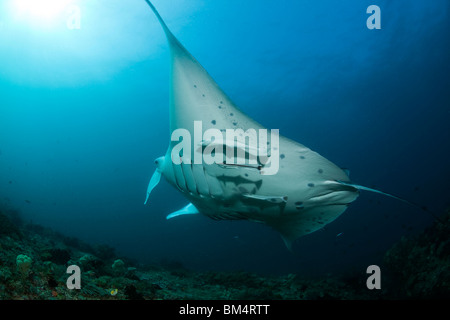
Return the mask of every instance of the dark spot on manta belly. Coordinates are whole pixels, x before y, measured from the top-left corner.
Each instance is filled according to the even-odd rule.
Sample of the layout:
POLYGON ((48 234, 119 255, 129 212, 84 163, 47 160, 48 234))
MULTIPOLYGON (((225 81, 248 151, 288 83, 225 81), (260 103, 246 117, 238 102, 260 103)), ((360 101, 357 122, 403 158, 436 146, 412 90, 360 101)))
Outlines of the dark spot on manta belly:
POLYGON ((233 125, 236 126, 237 124, 237 122, 233 122, 233 125))
POLYGON ((308 187, 314 187, 314 183, 308 183, 308 187))
POLYGON ((232 113, 228 114, 231 116, 234 116, 234 114, 232 113))
POLYGON ((322 169, 318 169, 318 173, 322 174, 323 172, 323 170, 322 169))
POLYGON ((211 123, 214 125, 216 125, 216 120, 212 120, 211 123))
POLYGON ((285 157, 284 153, 283 155, 282 153, 280 156, 281 159, 284 159, 285 157))
POLYGON ((194 85, 194 88, 197 88, 197 85, 194 85))
POLYGON ((205 97, 205 94, 202 94, 202 97, 205 97))

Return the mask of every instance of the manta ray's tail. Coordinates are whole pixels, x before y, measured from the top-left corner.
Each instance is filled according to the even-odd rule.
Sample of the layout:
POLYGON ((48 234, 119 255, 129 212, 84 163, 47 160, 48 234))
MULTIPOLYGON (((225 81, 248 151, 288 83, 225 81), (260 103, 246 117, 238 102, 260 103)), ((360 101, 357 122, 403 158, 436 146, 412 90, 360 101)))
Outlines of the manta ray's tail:
POLYGON ((354 187, 358 189, 359 190, 363 190, 381 194, 399 200, 408 204, 416 207, 426 212, 432 216, 435 220, 443 224, 443 222, 436 214, 431 211, 425 206, 415 203, 405 199, 392 194, 388 193, 375 189, 356 184, 344 182, 342 181, 336 181, 341 184, 354 187))

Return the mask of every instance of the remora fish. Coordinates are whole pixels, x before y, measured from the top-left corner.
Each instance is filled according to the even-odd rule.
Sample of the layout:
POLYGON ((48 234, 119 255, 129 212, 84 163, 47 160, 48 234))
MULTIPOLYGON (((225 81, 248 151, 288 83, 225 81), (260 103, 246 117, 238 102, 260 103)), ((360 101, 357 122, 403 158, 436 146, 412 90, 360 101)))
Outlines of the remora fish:
MULTIPOLYGON (((288 248, 295 239, 320 229, 340 216, 359 195, 359 190, 366 190, 379 193, 405 201, 395 196, 376 190, 351 183, 347 172, 305 146, 282 136, 274 136, 280 140, 267 141, 267 147, 263 145, 245 145, 244 140, 232 141, 227 139, 210 141, 206 139, 187 144, 187 150, 173 152, 177 145, 174 141, 170 142, 166 155, 155 160, 157 167, 148 185, 146 204, 153 188, 159 183, 161 175, 172 185, 184 194, 190 203, 182 209, 167 216, 167 219, 186 214, 202 214, 216 220, 229 220, 246 219, 266 224, 279 232, 288 248), (200 153, 209 145, 219 150, 224 149, 244 152, 246 156, 262 154, 270 148, 272 152, 271 157, 271 164, 280 163, 276 174, 263 174, 267 167, 263 164, 250 165, 236 164, 237 156, 228 164, 225 157, 221 163, 207 164, 203 163, 179 162, 175 154, 181 157, 183 152, 200 153), (274 143, 278 141, 278 148, 272 148, 274 143)), ((258 130, 265 128, 242 112, 221 89, 207 72, 174 36, 150 1, 145 0, 158 19, 166 35, 171 51, 170 124, 171 133, 180 128, 195 134, 194 121, 201 121, 201 136, 207 129, 217 129, 224 133, 227 129, 258 130)))

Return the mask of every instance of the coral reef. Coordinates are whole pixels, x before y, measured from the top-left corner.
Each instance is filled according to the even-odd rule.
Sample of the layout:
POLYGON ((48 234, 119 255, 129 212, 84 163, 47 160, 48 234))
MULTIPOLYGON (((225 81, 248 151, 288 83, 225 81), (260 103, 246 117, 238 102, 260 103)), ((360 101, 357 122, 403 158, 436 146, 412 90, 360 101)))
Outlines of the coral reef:
POLYGON ((23 276, 27 276, 30 269, 32 263, 32 259, 26 255, 22 254, 20 254, 16 257, 16 261, 17 269, 20 273, 23 276))
POLYGON ((11 299, 44 300, 72 300, 103 299, 107 300, 194 299, 272 300, 279 299, 291 300, 374 299, 408 299, 412 298, 437 299, 450 298, 450 211, 442 219, 444 223, 436 223, 414 238, 404 238, 386 252, 383 267, 383 290, 368 290, 365 284, 368 274, 328 275, 317 278, 305 277, 298 274, 289 274, 282 276, 266 276, 245 272, 197 272, 185 269, 178 263, 163 261, 159 266, 135 264, 125 257, 118 257, 112 247, 91 245, 74 238, 69 238, 41 226, 13 222, 5 212, 0 214, 0 300, 11 299), (66 282, 69 276, 66 271, 69 265, 78 265, 81 271, 81 289, 68 289, 66 282))
POLYGON ((125 270, 125 266, 124 262, 120 259, 118 259, 114 261, 111 267, 116 275, 120 275, 124 273, 126 269, 125 270))

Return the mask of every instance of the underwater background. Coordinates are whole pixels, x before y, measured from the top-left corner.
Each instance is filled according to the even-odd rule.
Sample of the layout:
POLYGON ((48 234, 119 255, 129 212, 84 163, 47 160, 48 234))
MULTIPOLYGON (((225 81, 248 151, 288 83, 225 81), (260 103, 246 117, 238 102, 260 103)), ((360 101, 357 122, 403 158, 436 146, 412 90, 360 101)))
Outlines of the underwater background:
MULTIPOLYGON (((163 179, 144 206, 147 184, 155 168, 153 160, 165 153, 169 139, 169 47, 157 20, 144 1, 94 0, 67 1, 51 18, 20 6, 18 0, 0 2, 0 203, 20 211, 21 218, 90 243, 107 244, 121 254, 144 263, 173 261, 193 270, 223 271, 240 270, 270 274, 324 274, 350 270, 365 271, 368 265, 381 263, 385 251, 404 236, 419 233, 433 223, 433 217, 420 209, 381 195, 362 192, 341 217, 321 230, 296 240, 292 254, 287 250, 278 233, 263 225, 244 221, 214 221, 200 215, 181 217, 167 221, 165 216, 188 204, 184 197, 163 179), (67 24, 74 10, 80 9, 80 28, 70 29, 67 24)), ((243 111, 268 128, 279 129, 281 134, 305 145, 341 167, 348 168, 355 183, 389 192, 418 203, 439 214, 449 207, 450 149, 450 4, 447 0, 424 1, 322 1, 153 0, 154 4, 174 34, 208 71, 222 88, 243 111), (372 4, 381 7, 381 30, 368 30, 366 8, 372 4)))

